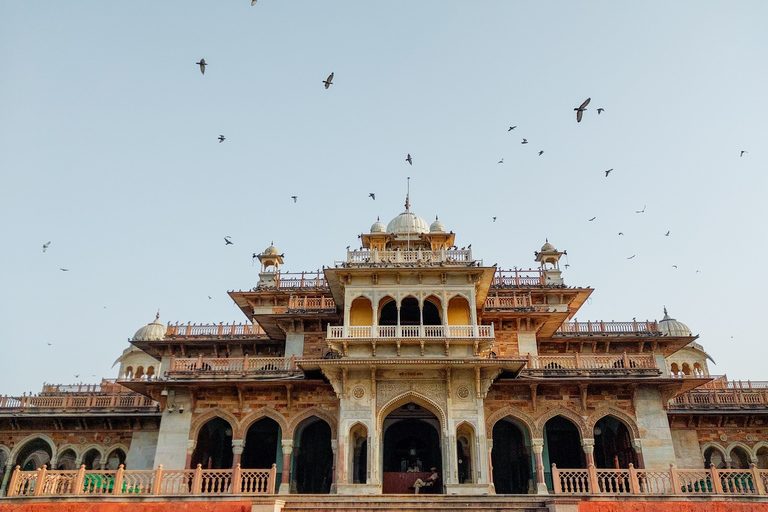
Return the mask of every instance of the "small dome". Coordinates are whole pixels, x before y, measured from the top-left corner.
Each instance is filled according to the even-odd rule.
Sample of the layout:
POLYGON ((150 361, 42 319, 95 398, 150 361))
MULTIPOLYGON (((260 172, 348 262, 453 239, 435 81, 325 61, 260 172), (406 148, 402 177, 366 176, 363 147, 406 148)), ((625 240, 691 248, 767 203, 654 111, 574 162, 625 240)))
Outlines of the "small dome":
POLYGON ((445 227, 443 223, 439 221, 438 217, 436 215, 436 219, 430 226, 430 230, 429 228, 430 233, 445 233, 445 227))
POLYGON ((556 248, 546 240, 545 244, 542 246, 540 252, 552 252, 556 251, 556 248))
POLYGON ((692 336, 691 330, 684 324, 670 317, 667 312, 666 308, 664 308, 664 318, 658 323, 659 331, 668 336, 692 336))
POLYGON ((390 221, 386 228, 386 232, 395 235, 421 234, 425 234, 429 232, 429 227, 426 221, 408 210, 406 210, 390 221))
POLYGON ((155 321, 137 330, 132 339, 132 341, 155 341, 164 339, 167 330, 165 326, 159 322, 159 312, 156 316, 155 321))
POLYGON ((270 245, 269 247, 264 250, 264 255, 268 255, 275 256, 279 254, 278 250, 273 246, 275 245, 270 245))
POLYGON ((381 223, 379 218, 377 216, 377 221, 371 226, 370 233, 373 234, 379 234, 386 233, 386 228, 383 223, 381 223))

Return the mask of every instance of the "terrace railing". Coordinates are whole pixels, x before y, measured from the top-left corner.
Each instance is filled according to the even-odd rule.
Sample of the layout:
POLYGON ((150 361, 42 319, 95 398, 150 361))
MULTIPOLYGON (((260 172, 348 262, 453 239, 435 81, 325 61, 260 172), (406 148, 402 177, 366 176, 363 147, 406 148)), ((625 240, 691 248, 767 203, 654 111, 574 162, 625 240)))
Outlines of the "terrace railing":
POLYGON ((288 304, 288 312, 297 311, 308 312, 317 311, 334 311, 336 307, 335 301, 330 297, 290 296, 288 304))
POLYGON ((578 321, 563 323, 556 333, 559 335, 605 334, 659 334, 658 322, 649 320, 643 321, 616 322, 594 321, 578 322, 578 321))
POLYGON ((69 496, 88 497, 99 497, 107 495, 137 496, 156 495, 246 495, 275 494, 276 466, 266 469, 242 469, 239 464, 233 469, 219 470, 203 469, 199 463, 196 469, 180 470, 164 470, 161 464, 156 470, 125 470, 122 464, 117 470, 105 470, 97 471, 87 470, 83 464, 79 470, 48 470, 45 466, 35 471, 21 471, 20 466, 16 466, 9 483, 7 497, 69 496))
POLYGON ((310 288, 315 289, 319 288, 327 290, 328 286, 323 272, 318 270, 314 272, 300 272, 296 273, 278 272, 276 278, 277 287, 287 289, 295 289, 310 288))
POLYGON ((17 397, 0 396, 0 410, 7 409, 19 409, 32 411, 36 410, 51 409, 68 410, 66 409, 96 410, 100 409, 111 410, 121 408, 144 408, 148 410, 154 410, 156 404, 152 399, 136 393, 128 392, 118 393, 84 393, 80 394, 68 393, 54 394, 50 393, 17 397))
POLYGON ((241 358, 207 358, 201 356, 197 358, 172 358, 166 376, 171 378, 193 374, 197 376, 212 375, 216 374, 223 375, 251 376, 283 374, 295 370, 295 358, 273 357, 263 357, 259 358, 246 356, 241 358))
POLYGON ((428 325, 409 325, 407 326, 328 326, 327 339, 348 339, 355 338, 370 339, 387 338, 391 339, 410 338, 435 339, 456 338, 469 338, 490 339, 494 338, 494 332, 493 325, 428 325))
POLYGON ((571 371, 604 371, 624 373, 629 370, 653 370, 653 374, 659 374, 655 356, 651 354, 602 354, 598 355, 574 353, 568 355, 546 356, 528 356, 528 362, 523 371, 529 370, 535 373, 547 373, 562 374, 571 371))
POLYGON ((244 337, 251 336, 266 335, 265 331, 257 324, 240 324, 236 323, 228 324, 221 323, 217 324, 178 324, 172 325, 169 323, 167 327, 166 337, 200 338, 223 337, 244 337))
POLYGON ((524 286, 543 286, 545 283, 545 276, 541 270, 531 269, 525 270, 515 269, 507 270, 497 269, 490 288, 526 287, 524 286))
POLYGON ((703 386, 680 394, 672 399, 669 405, 671 409, 763 409, 768 408, 768 388, 707 388, 703 386))
POLYGON ((420 265, 432 264, 455 265, 468 265, 474 263, 471 249, 442 249, 436 250, 413 249, 409 250, 348 250, 345 265, 420 265))
POLYGON ((592 464, 586 469, 560 469, 552 464, 552 480, 555 494, 617 495, 622 494, 645 495, 765 495, 768 482, 768 470, 756 468, 755 463, 748 469, 716 469, 713 464, 707 469, 678 469, 671 465, 670 471, 635 469, 631 463, 628 469, 598 469, 592 464))

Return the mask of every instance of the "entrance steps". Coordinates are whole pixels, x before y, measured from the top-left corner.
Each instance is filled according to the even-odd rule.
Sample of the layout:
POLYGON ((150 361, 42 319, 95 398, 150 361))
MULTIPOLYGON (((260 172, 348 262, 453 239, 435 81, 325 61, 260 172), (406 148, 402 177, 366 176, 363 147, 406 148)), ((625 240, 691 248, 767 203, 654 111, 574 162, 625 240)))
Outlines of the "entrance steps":
POLYGON ((470 511, 493 512, 547 512, 547 507, 544 500, 535 497, 519 496, 471 495, 390 495, 361 495, 351 496, 329 495, 283 495, 279 498, 285 500, 284 512, 418 512, 457 512, 470 511))

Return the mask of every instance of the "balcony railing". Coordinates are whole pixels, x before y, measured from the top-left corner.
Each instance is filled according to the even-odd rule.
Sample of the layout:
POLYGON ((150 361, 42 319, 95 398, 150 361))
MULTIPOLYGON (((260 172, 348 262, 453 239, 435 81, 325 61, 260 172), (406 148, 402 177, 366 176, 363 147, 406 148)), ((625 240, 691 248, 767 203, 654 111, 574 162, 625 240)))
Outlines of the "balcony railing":
POLYGON ((101 409, 110 410, 120 408, 139 408, 154 409, 156 405, 154 401, 145 396, 130 392, 120 393, 90 393, 80 394, 68 393, 54 394, 50 393, 18 397, 0 396, 0 409, 19 409, 24 410, 59 409, 96 410, 101 409))
POLYGON ((83 498, 97 498, 109 495, 136 496, 163 495, 245 495, 275 494, 276 468, 274 464, 268 469, 242 469, 238 463, 237 468, 224 470, 204 469, 198 464, 197 469, 179 470, 164 470, 161 464, 156 470, 125 470, 122 465, 116 470, 97 471, 87 470, 83 464, 79 470, 47 470, 45 466, 35 471, 21 471, 20 466, 16 466, 9 483, 7 497, 77 496, 83 498))
POLYGON ((522 270, 516 269, 506 270, 498 269, 495 274, 491 287, 505 288, 510 287, 541 286, 545 284, 544 274, 539 270, 534 269, 522 270))
POLYGON ((660 374, 654 356, 650 354, 610 354, 600 355, 575 353, 570 355, 544 356, 528 356, 528 362, 523 370, 529 370, 535 373, 549 373, 560 374, 572 371, 605 371, 626 373, 627 371, 640 370, 653 370, 655 374, 660 374))
POLYGON ((552 480, 555 494, 563 494, 580 495, 584 494, 599 495, 615 495, 619 494, 650 495, 765 495, 768 482, 768 470, 756 468, 755 463, 748 469, 716 469, 713 465, 708 469, 678 469, 671 467, 669 471, 657 470, 635 469, 631 463, 628 469, 598 469, 592 464, 586 469, 560 469, 552 464, 552 480))
POLYGON ((761 388, 709 389, 702 386, 674 397, 670 403, 670 409, 694 410, 699 409, 763 409, 768 408, 768 388, 761 388))
POLYGON ((621 322, 589 321, 583 322, 573 321, 575 322, 563 323, 556 334, 560 335, 603 334, 632 334, 659 335, 658 323, 655 321, 637 321, 621 322))
POLYGON ((277 287, 287 289, 318 288, 327 289, 328 287, 323 271, 318 271, 312 272, 302 272, 296 273, 278 272, 276 276, 277 287))
POLYGON ((172 358, 168 369, 165 374, 168 378, 182 377, 190 375, 201 376, 207 375, 238 376, 266 376, 290 373, 296 369, 293 358, 277 357, 263 357, 259 358, 246 356, 241 358, 207 358, 203 357, 193 358, 172 358))
POLYGON ((345 339, 356 338, 361 339, 388 338, 392 339, 407 338, 438 339, 453 338, 473 338, 490 339, 494 338, 493 325, 436 325, 432 326, 418 325, 399 326, 328 326, 327 339, 345 339))
POLYGON ((395 265, 431 265, 435 264, 452 265, 468 265, 474 263, 471 249, 443 249, 435 250, 414 249, 410 250, 347 250, 346 265, 370 265, 374 264, 395 265))
POLYGON ((514 295, 512 296, 504 296, 500 297, 496 296, 490 296, 486 298, 484 305, 484 309, 506 309, 513 310, 511 309, 529 308, 533 306, 530 295, 514 295))
POLYGON ((176 323, 175 325, 168 324, 166 333, 166 337, 180 337, 191 338, 198 337, 202 338, 221 337, 244 337, 251 336, 266 335, 263 329, 257 324, 240 324, 236 323, 228 324, 221 323, 217 324, 195 324, 189 323, 185 325, 176 323))
POLYGON ((318 297, 296 296, 289 297, 288 312, 302 312, 325 311, 334 311, 336 307, 335 302, 332 297, 318 297))

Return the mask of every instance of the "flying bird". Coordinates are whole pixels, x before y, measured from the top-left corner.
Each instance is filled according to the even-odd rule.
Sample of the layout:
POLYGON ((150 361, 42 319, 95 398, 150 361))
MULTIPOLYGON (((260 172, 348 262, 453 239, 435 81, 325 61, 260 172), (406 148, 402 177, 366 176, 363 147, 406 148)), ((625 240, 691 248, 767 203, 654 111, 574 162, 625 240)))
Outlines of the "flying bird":
POLYGON ((368 197, 371 197, 374 201, 375 199, 375 193, 370 193, 369 192, 368 197))
POLYGON ((503 164, 504 162, 503 157, 499 162, 498 160, 498 164, 503 164))
POLYGON ((78 374, 73 377, 78 378, 79 378, 79 374, 78 374))
POLYGON ((496 222, 497 217, 494 216, 493 218, 493 222, 496 222))
POLYGON ((613 168, 610 169, 606 171, 605 172, 605 177, 609 177, 608 176, 613 170, 613 168))
POLYGON ((669 229, 665 234, 665 236, 669 236, 670 232, 669 229))
POLYGON ((61 271, 69 271, 69 269, 64 268, 60 268, 61 271))
POLYGON ((541 156, 544 152, 545 151, 541 150, 538 152, 538 156, 541 156))
POLYGON ((205 59, 201 59, 199 62, 195 62, 200 66, 201 73, 204 74, 205 72, 205 67, 207 66, 207 62, 206 64, 205 59))
POLYGON ((218 138, 219 142, 220 143, 221 143, 225 140, 225 136, 221 135, 220 134, 218 138))
POLYGON ((595 220, 597 218, 595 217, 591 217, 593 218, 589 219, 590 222, 595 220))
POLYGON ((581 122, 582 118, 583 112, 587 110, 586 107, 589 103, 591 99, 592 98, 588 98, 578 107, 573 109, 577 112, 577 122, 581 122))
POLYGON ((252 0, 251 2, 251 6, 254 6, 257 2, 257 0, 252 0))
POLYGON ((631 259, 635 258, 636 255, 633 255, 629 257, 626 259, 631 259))
POLYGON ((673 268, 678 268, 678 266, 676 265, 672 265, 673 268))
POLYGON ((521 143, 522 144, 528 144, 527 138, 526 140, 524 137, 521 143))
POLYGON ((411 166, 412 164, 412 158, 410 154, 408 152, 406 159, 405 159, 411 166))
POLYGON ((225 245, 231 245, 234 243, 229 239, 232 237, 228 236, 226 236, 224 237, 225 245))
POLYGON ((208 299, 212 299, 212 297, 210 296, 208 296, 208 299))
POLYGON ((47 343, 48 347, 49 346, 53 345, 51 343, 47 343))
POLYGON ((325 89, 328 89, 333 82, 332 82, 334 75, 333 71, 328 77, 327 79, 322 82, 325 84, 325 89))
POLYGON ((508 130, 508 132, 513 130, 516 129, 517 126, 516 125, 514 126, 510 126, 508 130))
POLYGON ((624 233, 623 232, 619 232, 618 235, 620 236, 624 236, 624 233))
POLYGON ((297 196, 291 196, 291 197, 293 200, 295 204, 297 201, 297 196))
POLYGON ((46 252, 47 248, 50 246, 51 242, 50 241, 44 244, 43 244, 42 248, 43 252, 46 252))
POLYGON ((740 153, 740 157, 743 157, 743 154, 748 153, 747 151, 743 150, 740 153))
POLYGON ((605 109, 602 108, 598 108, 597 111, 598 115, 600 115, 605 109))
POLYGON ((634 212, 639 214, 641 213, 644 213, 646 208, 646 205, 644 205, 643 209, 639 211, 634 212))

